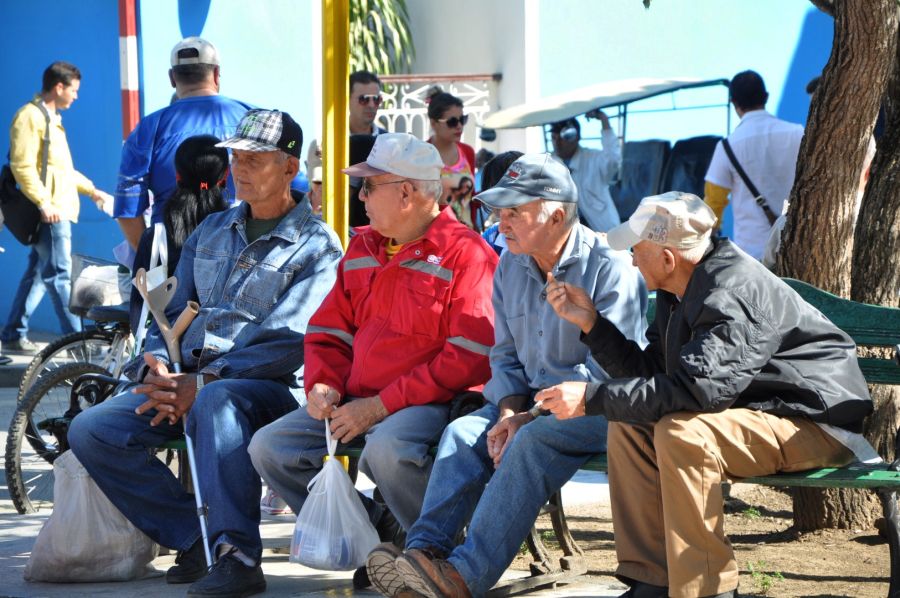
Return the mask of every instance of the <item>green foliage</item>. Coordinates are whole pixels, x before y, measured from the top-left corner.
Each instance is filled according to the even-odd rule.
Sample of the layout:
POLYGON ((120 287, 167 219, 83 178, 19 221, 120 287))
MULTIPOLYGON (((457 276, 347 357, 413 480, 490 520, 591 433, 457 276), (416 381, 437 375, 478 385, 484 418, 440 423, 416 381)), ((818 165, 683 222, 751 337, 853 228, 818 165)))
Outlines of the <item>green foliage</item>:
POLYGON ((742 516, 748 519, 753 520, 758 520, 761 516, 761 512, 755 507, 750 506, 742 512, 742 516))
POLYGON ((748 563, 748 570, 759 593, 767 597, 776 584, 784 580, 783 574, 779 571, 764 571, 769 565, 764 561, 758 561, 754 563, 748 563))
POLYGON ((408 72, 415 53, 409 22, 409 17, 405 0, 350 0, 350 71, 366 70, 379 74, 388 74, 408 72))

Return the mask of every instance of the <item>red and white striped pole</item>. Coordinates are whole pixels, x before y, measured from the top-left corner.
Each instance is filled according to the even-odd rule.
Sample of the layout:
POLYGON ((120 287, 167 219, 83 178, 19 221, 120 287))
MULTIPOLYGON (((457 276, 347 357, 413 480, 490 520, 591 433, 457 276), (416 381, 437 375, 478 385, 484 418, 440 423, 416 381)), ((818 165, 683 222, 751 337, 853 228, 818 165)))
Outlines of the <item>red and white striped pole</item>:
POLYGON ((136 12, 136 0, 119 0, 119 20, 120 36, 119 40, 122 113, 123 139, 124 141, 137 124, 140 117, 139 94, 138 60, 136 26, 137 17, 136 12))

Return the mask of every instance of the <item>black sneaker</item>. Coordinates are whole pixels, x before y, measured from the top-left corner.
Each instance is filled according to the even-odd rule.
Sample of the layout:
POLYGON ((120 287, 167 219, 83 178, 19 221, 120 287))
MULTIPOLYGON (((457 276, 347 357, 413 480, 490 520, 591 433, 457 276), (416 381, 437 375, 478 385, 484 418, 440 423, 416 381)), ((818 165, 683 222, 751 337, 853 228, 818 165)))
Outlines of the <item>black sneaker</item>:
POLYGON ((184 551, 179 551, 175 559, 175 565, 169 568, 165 576, 166 582, 170 584, 175 584, 192 583, 202 578, 207 574, 208 570, 201 538, 196 541, 190 548, 184 551))
POLYGON ((352 582, 354 589, 359 590, 363 590, 373 586, 367 572, 366 566, 360 566, 354 572, 352 582))
POLYGON ((405 546, 406 533, 400 524, 393 515, 386 505, 382 505, 383 511, 378 521, 374 526, 381 542, 391 542, 401 549, 405 546))
POLYGON ((4 351, 11 353, 24 354, 32 355, 38 352, 38 348, 36 344, 23 337, 17 339, 3 342, 2 346, 4 351))
POLYGON ((187 596, 200 597, 214 596, 218 598, 243 598, 264 592, 266 588, 266 581, 260 565, 250 566, 245 565, 234 553, 236 549, 232 549, 217 560, 207 576, 191 585, 188 590, 187 596))

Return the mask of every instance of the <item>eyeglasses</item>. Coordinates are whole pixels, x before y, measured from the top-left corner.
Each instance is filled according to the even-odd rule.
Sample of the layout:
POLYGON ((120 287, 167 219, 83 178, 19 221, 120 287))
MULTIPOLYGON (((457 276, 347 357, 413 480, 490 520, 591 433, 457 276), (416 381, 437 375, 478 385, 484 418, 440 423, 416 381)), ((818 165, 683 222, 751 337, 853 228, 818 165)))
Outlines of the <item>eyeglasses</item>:
POLYGON ((445 123, 447 127, 451 128, 455 128, 460 125, 465 126, 468 120, 469 115, 464 114, 459 117, 453 117, 446 119, 437 119, 437 122, 445 123))
POLYGON ((371 102, 376 107, 380 106, 383 100, 382 96, 377 94, 365 94, 357 96, 357 100, 360 105, 366 105, 371 102))
POLYGON ((379 183, 373 183, 367 179, 364 179, 360 194, 364 194, 368 196, 373 192, 375 187, 383 185, 393 184, 405 182, 408 179, 402 179, 398 180, 379 183))

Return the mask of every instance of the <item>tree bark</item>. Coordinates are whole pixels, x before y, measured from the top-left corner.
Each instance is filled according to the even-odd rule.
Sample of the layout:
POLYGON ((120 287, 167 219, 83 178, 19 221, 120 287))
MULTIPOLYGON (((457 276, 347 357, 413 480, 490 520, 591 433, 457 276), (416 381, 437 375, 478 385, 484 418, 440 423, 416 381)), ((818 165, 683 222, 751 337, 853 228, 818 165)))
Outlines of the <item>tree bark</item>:
MULTIPOLYGON (((895 35, 895 55, 893 68, 884 98, 885 117, 885 131, 878 143, 878 149, 872 166, 870 180, 865 193, 856 229, 852 276, 852 298, 857 301, 899 307, 900 271, 900 30, 895 35)), ((881 456, 890 461, 896 458, 894 443, 900 421, 900 389, 895 386, 871 386, 870 391, 875 404, 875 412, 866 423, 866 435, 881 456)))
MULTIPOLYGON (((811 103, 810 112, 798 159, 796 177, 776 268, 777 274, 803 280, 843 297, 850 297, 854 242, 854 205, 866 149, 890 74, 895 70, 899 17, 897 0, 872 0, 863 4, 852 0, 833 0, 835 26, 832 52, 811 103)), ((794 493, 794 519, 796 529, 809 530, 830 527, 844 528, 869 526, 875 518, 877 503, 869 493, 859 491, 796 489, 794 493)), ((865 237, 883 242, 873 231, 865 237)))
POLYGON ((847 0, 834 0, 835 27, 832 51, 811 103, 805 134, 800 147, 795 180, 776 270, 779 275, 800 279, 840 296, 849 297, 854 228, 854 209, 859 177, 868 144, 894 57, 897 31, 897 0, 874 0, 864 3, 847 0))

